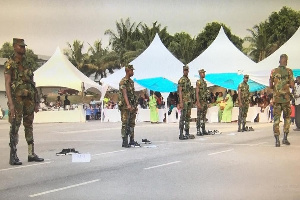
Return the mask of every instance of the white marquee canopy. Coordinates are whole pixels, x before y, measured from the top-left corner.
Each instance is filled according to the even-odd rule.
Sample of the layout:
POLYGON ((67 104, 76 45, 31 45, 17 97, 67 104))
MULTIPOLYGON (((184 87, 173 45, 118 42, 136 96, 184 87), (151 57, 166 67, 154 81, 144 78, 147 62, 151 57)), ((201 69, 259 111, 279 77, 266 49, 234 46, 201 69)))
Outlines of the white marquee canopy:
POLYGON ((67 88, 74 89, 80 91, 84 88, 84 91, 88 90, 97 93, 101 93, 101 86, 87 77, 74 66, 61 51, 58 46, 55 52, 47 62, 34 72, 34 80, 36 83, 36 87, 49 88, 67 88))

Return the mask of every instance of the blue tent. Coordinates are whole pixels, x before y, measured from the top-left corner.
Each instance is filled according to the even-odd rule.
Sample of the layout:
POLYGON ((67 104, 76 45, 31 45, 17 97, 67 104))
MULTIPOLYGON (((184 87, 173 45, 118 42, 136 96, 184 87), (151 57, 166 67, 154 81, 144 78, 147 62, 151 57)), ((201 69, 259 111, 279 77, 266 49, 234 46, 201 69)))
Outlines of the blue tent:
POLYGON ((150 90, 151 90, 159 92, 172 92, 177 91, 177 84, 165 78, 161 77, 155 77, 157 78, 139 79, 140 80, 134 79, 134 83, 135 82, 144 87, 150 90))
MULTIPOLYGON (((214 73, 212 74, 207 74, 205 78, 206 80, 215 85, 226 88, 227 89, 236 90, 238 89, 238 85, 243 81, 243 75, 235 73, 214 73)), ((250 88, 250 92, 253 92, 261 90, 265 88, 266 86, 263 85, 253 81, 250 78, 248 82, 250 88)))
POLYGON ((294 69, 292 70, 293 72, 294 77, 300 76, 300 69, 294 69))

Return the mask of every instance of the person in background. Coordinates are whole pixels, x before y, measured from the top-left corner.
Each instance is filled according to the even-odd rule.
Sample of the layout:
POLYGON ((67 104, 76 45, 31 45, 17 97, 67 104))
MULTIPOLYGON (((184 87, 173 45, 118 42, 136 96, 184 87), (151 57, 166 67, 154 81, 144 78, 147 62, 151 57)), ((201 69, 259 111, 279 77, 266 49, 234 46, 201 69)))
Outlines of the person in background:
POLYGON ((191 115, 192 101, 191 92, 191 88, 192 88, 190 79, 188 78, 189 68, 186 64, 184 67, 183 65, 183 76, 179 79, 178 84, 179 108, 180 106, 181 112, 181 113, 179 125, 180 134, 179 135, 179 139, 182 140, 188 139, 190 136, 189 132, 191 115), (185 135, 183 135, 183 131, 185 128, 185 135))
POLYGON ((222 104, 223 106, 223 93, 221 92, 219 92, 218 95, 216 102, 219 107, 218 114, 218 122, 221 122, 223 111, 224 107, 219 104, 222 104))
POLYGON ((286 145, 291 145, 287 138, 289 133, 290 125, 291 106, 290 105, 291 95, 290 88, 294 90, 294 86, 293 71, 289 68, 287 68, 288 55, 282 54, 279 61, 280 65, 276 68, 271 71, 269 83, 270 88, 273 89, 274 117, 273 129, 275 140, 275 147, 280 147, 280 143, 279 138, 280 132, 279 128, 281 113, 283 112, 284 123, 284 127, 283 129, 284 135, 282 143, 286 145))
POLYGON ((0 106, 0 118, 1 120, 4 116, 2 111, 1 104, 0 106))
POLYGON ((202 69, 198 71, 200 78, 196 83, 196 95, 197 115, 197 119, 196 124, 197 134, 195 135, 200 136, 207 135, 208 133, 205 128, 206 116, 208 107, 207 102, 208 102, 207 95, 208 90, 206 81, 204 80, 206 71, 203 69, 202 69), (200 129, 201 127, 201 131, 200 129))
POLYGON ((291 120, 291 124, 294 125, 295 121, 295 102, 293 99, 291 106, 291 116, 290 114, 291 120))
POLYGON ((244 77, 243 82, 239 84, 238 89, 238 94, 239 108, 238 127, 238 132, 242 132, 246 131, 245 124, 246 124, 246 120, 249 107, 249 99, 250 95, 248 82, 249 78, 249 75, 244 75, 244 77), (242 129, 241 127, 242 124, 242 129))
POLYGON ((134 74, 134 69, 133 65, 127 65, 125 68, 126 75, 120 81, 119 86, 118 107, 121 113, 121 119, 122 123, 121 130, 121 134, 123 142, 122 143, 122 147, 128 148, 131 147, 140 147, 140 143, 139 145, 135 140, 134 142, 134 132, 135 122, 137 111, 137 106, 138 102, 135 93, 134 83, 132 79, 131 78, 134 74), (130 141, 128 144, 128 135, 130 137, 130 141))
POLYGON ((296 83, 294 92, 295 104, 295 118, 296 126, 297 128, 293 130, 300 131, 300 125, 299 123, 300 119, 299 121, 300 115, 300 76, 297 76, 296 79, 296 83))
POLYGON ((57 96, 57 101, 56 99, 55 106, 56 108, 60 108, 62 105, 62 99, 61 101, 60 96, 57 96))
POLYGON ((238 98, 238 96, 237 91, 234 91, 234 93, 232 97, 233 104, 234 106, 236 102, 238 98))
POLYGON ((231 91, 232 90, 228 90, 228 93, 225 98, 225 104, 226 104, 224 108, 222 116, 222 120, 220 121, 228 123, 231 122, 232 118, 233 100, 232 102, 231 91))
POLYGON ((152 91, 150 91, 149 103, 150 113, 150 122, 153 123, 158 123, 158 117, 159 119, 158 113, 157 102, 157 98, 154 92, 152 91))
POLYGON ((68 96, 66 94, 64 102, 64 108, 65 110, 67 105, 70 106, 70 100, 68 100, 68 96))

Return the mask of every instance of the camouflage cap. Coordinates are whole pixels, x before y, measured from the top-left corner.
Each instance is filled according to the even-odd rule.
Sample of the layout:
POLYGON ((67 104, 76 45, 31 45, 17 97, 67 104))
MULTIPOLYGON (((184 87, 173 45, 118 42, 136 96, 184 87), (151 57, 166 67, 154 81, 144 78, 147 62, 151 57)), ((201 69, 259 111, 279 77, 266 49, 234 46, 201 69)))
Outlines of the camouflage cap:
POLYGON ((245 78, 249 78, 249 75, 245 74, 244 77, 245 78))
POLYGON ((198 73, 203 73, 207 72, 203 69, 200 69, 199 71, 198 69, 198 73))
POLYGON ((18 45, 23 46, 27 46, 24 41, 24 39, 17 38, 13 38, 13 45, 17 44, 18 45))
POLYGON ((183 68, 183 70, 189 70, 189 66, 188 65, 184 65, 183 68))
POLYGON ((134 65, 129 65, 129 64, 124 67, 127 69, 135 70, 133 66, 134 65))

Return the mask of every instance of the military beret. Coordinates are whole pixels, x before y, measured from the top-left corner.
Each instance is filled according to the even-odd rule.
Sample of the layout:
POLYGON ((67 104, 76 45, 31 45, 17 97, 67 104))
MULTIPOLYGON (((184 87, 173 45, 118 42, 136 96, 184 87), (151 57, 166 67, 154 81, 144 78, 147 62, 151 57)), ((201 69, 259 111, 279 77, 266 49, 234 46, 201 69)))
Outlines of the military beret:
POLYGON ((203 69, 200 69, 199 71, 198 69, 198 73, 203 73, 207 72, 203 69))
POLYGON ((189 66, 188 65, 184 65, 183 68, 183 70, 189 70, 189 66))
POLYGON ((13 39, 13 45, 17 44, 18 45, 23 46, 27 46, 24 41, 24 39, 14 38, 13 39))
POLYGON ((244 75, 244 78, 249 78, 249 75, 244 75))
POLYGON ((134 65, 129 65, 129 64, 124 67, 127 69, 135 70, 133 66, 134 65))

